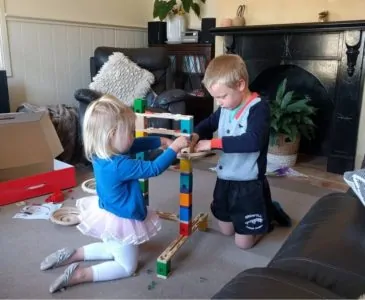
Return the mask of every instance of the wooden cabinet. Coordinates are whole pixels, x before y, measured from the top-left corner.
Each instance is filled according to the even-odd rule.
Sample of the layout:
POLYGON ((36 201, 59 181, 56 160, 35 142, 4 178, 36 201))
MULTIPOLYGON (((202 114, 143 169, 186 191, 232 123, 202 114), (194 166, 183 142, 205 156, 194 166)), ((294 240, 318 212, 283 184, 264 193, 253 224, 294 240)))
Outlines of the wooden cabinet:
POLYGON ((201 84, 205 71, 207 65, 215 55, 214 45, 208 44, 183 43, 181 44, 172 44, 150 45, 150 47, 165 47, 168 51, 169 56, 171 60, 171 82, 169 82, 170 86, 176 88, 183 89, 190 92, 199 90, 202 88, 201 84))

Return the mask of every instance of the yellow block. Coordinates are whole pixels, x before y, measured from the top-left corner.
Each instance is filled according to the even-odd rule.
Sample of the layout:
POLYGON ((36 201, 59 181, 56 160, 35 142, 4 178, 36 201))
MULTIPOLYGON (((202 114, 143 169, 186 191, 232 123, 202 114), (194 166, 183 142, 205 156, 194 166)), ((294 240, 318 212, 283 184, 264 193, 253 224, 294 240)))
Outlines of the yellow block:
POLYGON ((190 193, 188 194, 184 193, 180 193, 180 206, 189 207, 192 205, 192 194, 190 193))
POLYGON ((138 131, 138 129, 135 133, 135 137, 144 137, 148 135, 149 134, 143 131, 138 131))
POLYGON ((180 172, 189 173, 193 172, 192 171, 192 164, 191 160, 183 159, 181 159, 180 162, 180 172))

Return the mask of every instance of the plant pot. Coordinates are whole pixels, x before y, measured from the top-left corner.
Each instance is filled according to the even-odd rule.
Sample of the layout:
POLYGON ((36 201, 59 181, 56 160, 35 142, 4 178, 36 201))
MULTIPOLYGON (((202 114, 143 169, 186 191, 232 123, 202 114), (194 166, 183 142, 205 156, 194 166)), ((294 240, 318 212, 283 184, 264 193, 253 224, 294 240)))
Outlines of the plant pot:
POLYGON ((185 31, 186 23, 184 16, 178 15, 172 15, 174 16, 170 16, 166 19, 167 25, 167 41, 171 43, 181 43, 182 41, 182 33, 185 31))
POLYGON ((291 142, 288 137, 289 136, 282 134, 280 134, 275 137, 275 141, 273 145, 269 145, 269 147, 268 152, 272 154, 281 155, 292 155, 297 154, 298 150, 299 150, 300 140, 300 136, 297 137, 294 142, 291 142))
POLYGON ((268 154, 267 159, 268 163, 274 165, 278 167, 290 167, 295 165, 297 158, 297 154, 299 149, 300 141, 300 136, 298 136, 294 142, 289 141, 288 135, 280 134, 275 137, 275 141, 273 145, 269 145, 268 154))

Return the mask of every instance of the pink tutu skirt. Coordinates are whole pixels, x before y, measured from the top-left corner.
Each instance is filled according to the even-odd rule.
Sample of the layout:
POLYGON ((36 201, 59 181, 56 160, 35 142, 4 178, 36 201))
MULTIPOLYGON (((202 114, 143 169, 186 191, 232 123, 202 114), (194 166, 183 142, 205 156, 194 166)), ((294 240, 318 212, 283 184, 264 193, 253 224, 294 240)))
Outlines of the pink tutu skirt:
POLYGON ((161 229, 161 225, 159 217, 155 212, 149 210, 145 221, 140 221, 119 217, 99 207, 98 200, 98 196, 88 196, 77 200, 76 206, 80 211, 80 223, 77 227, 78 230, 85 235, 100 239, 104 241, 113 240, 119 241, 124 244, 135 244, 135 245, 143 243, 147 241, 156 234, 161 229))

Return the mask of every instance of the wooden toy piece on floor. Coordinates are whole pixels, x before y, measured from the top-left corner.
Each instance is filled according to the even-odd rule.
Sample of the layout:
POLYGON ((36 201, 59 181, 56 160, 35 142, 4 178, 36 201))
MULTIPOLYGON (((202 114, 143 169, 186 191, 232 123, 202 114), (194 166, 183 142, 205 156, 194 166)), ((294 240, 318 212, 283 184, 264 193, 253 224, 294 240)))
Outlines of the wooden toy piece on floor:
POLYGON ((73 207, 62 207, 62 208, 55 210, 52 214, 50 218, 50 221, 56 224, 64 226, 72 226, 76 225, 80 223, 80 219, 79 216, 80 212, 77 208, 73 207))
POLYGON ((91 178, 91 179, 86 180, 82 183, 81 187, 84 192, 92 194, 96 194, 96 185, 95 178, 91 178))
MULTIPOLYGON (((157 276, 166 280, 171 273, 171 261, 173 257, 176 253, 188 239, 188 236, 181 235, 175 239, 157 259, 157 276)), ((200 228, 200 223, 205 221, 208 217, 208 213, 200 213, 193 219, 192 224, 191 231, 194 232, 200 228)))

